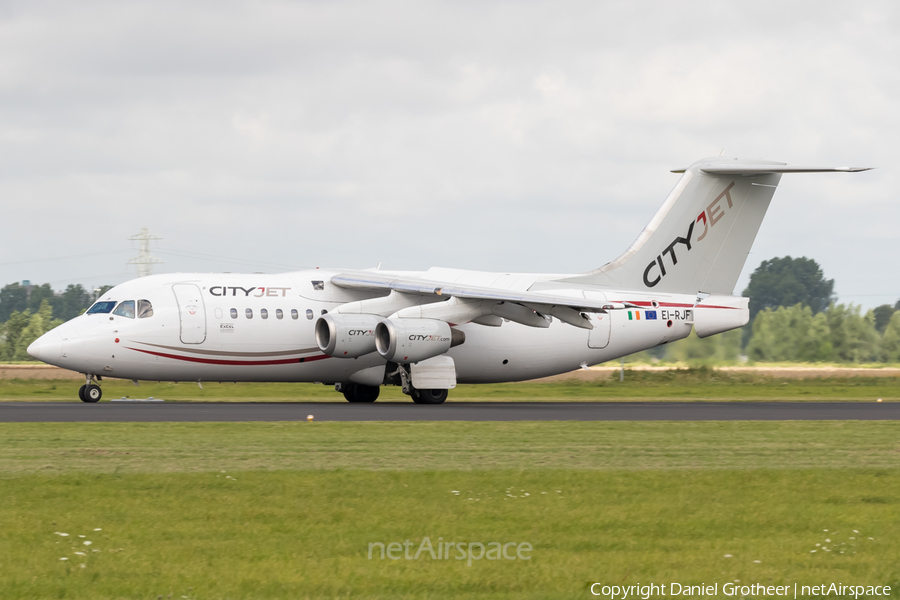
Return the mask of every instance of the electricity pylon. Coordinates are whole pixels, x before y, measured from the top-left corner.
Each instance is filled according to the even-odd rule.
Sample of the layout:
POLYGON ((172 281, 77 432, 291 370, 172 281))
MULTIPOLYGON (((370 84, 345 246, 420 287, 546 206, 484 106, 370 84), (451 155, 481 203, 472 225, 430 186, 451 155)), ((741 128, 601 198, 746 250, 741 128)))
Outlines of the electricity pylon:
POLYGON ((140 243, 139 253, 137 257, 129 260, 127 264, 136 264, 138 277, 144 277, 152 274, 152 264, 161 264, 164 262, 150 254, 150 242, 163 239, 161 237, 153 236, 149 233, 148 229, 144 226, 139 234, 133 235, 128 239, 139 241, 140 243))

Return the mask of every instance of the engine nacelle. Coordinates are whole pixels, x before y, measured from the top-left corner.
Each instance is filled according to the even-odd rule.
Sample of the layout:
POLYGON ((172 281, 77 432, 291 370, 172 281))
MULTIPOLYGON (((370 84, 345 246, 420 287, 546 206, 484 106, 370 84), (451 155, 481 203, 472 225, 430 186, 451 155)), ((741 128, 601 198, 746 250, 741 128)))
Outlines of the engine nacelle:
POLYGON ((318 319, 315 326, 315 337, 319 349, 327 355, 340 358, 354 358, 376 351, 376 326, 381 319, 379 316, 367 314, 326 314, 318 319))
POLYGON ((749 318, 749 298, 719 295, 709 295, 695 305, 693 311, 694 329, 698 337, 703 338, 747 325, 749 318))
POLYGON ((375 328, 375 339, 376 347, 380 355, 387 360, 399 363, 412 363, 427 359, 444 353, 451 348, 453 338, 449 324, 444 321, 432 319, 394 318, 381 320, 375 328))

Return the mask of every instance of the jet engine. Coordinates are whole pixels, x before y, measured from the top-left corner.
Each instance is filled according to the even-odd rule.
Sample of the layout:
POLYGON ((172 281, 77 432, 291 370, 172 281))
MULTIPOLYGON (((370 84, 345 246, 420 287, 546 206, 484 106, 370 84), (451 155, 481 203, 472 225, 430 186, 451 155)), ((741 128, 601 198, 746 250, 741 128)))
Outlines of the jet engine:
POLYGON ((318 319, 315 326, 315 337, 319 349, 327 355, 340 358, 354 358, 376 351, 376 327, 381 317, 369 314, 326 314, 318 319))
POLYGON ((442 320, 414 318, 393 318, 380 321, 375 328, 375 344, 380 355, 387 360, 399 363, 415 363, 445 353, 453 344, 454 336, 448 323, 442 320))

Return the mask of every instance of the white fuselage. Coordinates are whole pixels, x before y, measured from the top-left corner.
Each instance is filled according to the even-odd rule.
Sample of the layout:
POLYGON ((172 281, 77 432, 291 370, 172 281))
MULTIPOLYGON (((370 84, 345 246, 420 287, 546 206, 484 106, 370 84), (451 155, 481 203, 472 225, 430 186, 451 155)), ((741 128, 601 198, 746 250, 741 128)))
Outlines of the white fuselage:
MULTIPOLYGON (((81 315, 45 335, 29 350, 43 361, 78 372, 116 378, 167 381, 226 381, 345 382, 361 370, 386 363, 377 352, 350 359, 325 356, 317 347, 314 330, 317 317, 346 303, 377 297, 385 294, 337 287, 328 282, 336 272, 318 269, 273 275, 253 274, 168 274, 132 280, 110 290, 100 299, 113 302, 149 300, 153 315, 145 317, 106 313, 81 315)), ((685 337, 690 333, 695 296, 637 291, 615 291, 590 285, 554 282, 563 275, 506 274, 434 269, 425 272, 397 274, 507 290, 532 291, 629 304, 640 307, 588 314, 594 329, 583 329, 553 319, 548 328, 535 328, 508 321, 497 327, 468 322, 455 327, 466 334, 464 343, 450 349, 459 383, 483 383, 527 380, 571 371, 581 366, 597 364, 685 337)))

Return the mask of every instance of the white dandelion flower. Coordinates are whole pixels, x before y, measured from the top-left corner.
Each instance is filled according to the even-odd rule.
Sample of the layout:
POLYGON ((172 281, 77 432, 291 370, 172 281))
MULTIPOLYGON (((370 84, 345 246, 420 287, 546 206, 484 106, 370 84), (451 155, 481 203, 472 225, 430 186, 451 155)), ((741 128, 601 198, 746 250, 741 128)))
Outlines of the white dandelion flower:
POLYGON ((63 537, 67 537, 70 535, 67 533, 56 533, 59 535, 63 537))
POLYGON ((85 556, 87 554, 83 552, 75 551, 77 552, 73 552, 77 555, 85 556))
POLYGON ((102 528, 95 528, 94 531, 102 531, 102 528))
POLYGON ((93 543, 90 541, 84 541, 82 545, 89 546, 93 543))
POLYGON ((812 550, 809 552, 814 553, 816 552, 816 550, 812 550))
POLYGON ((725 554, 724 557, 726 558, 730 558, 733 556, 730 554, 725 554))
POLYGON ((81 565, 80 563, 80 568, 86 568, 86 564, 82 563, 81 565))
POLYGON ((830 539, 826 539, 825 541, 826 543, 830 543, 831 541, 830 539))
POLYGON ((69 560, 68 559, 67 557, 63 557, 58 560, 63 561, 69 560))
POLYGON ((858 535, 859 531, 857 530, 853 530, 853 533, 857 533, 858 535))
POLYGON ((753 562, 757 564, 759 564, 762 562, 759 560, 754 560, 753 562))
POLYGON ((83 535, 78 535, 79 538, 84 538, 87 536, 83 535))

